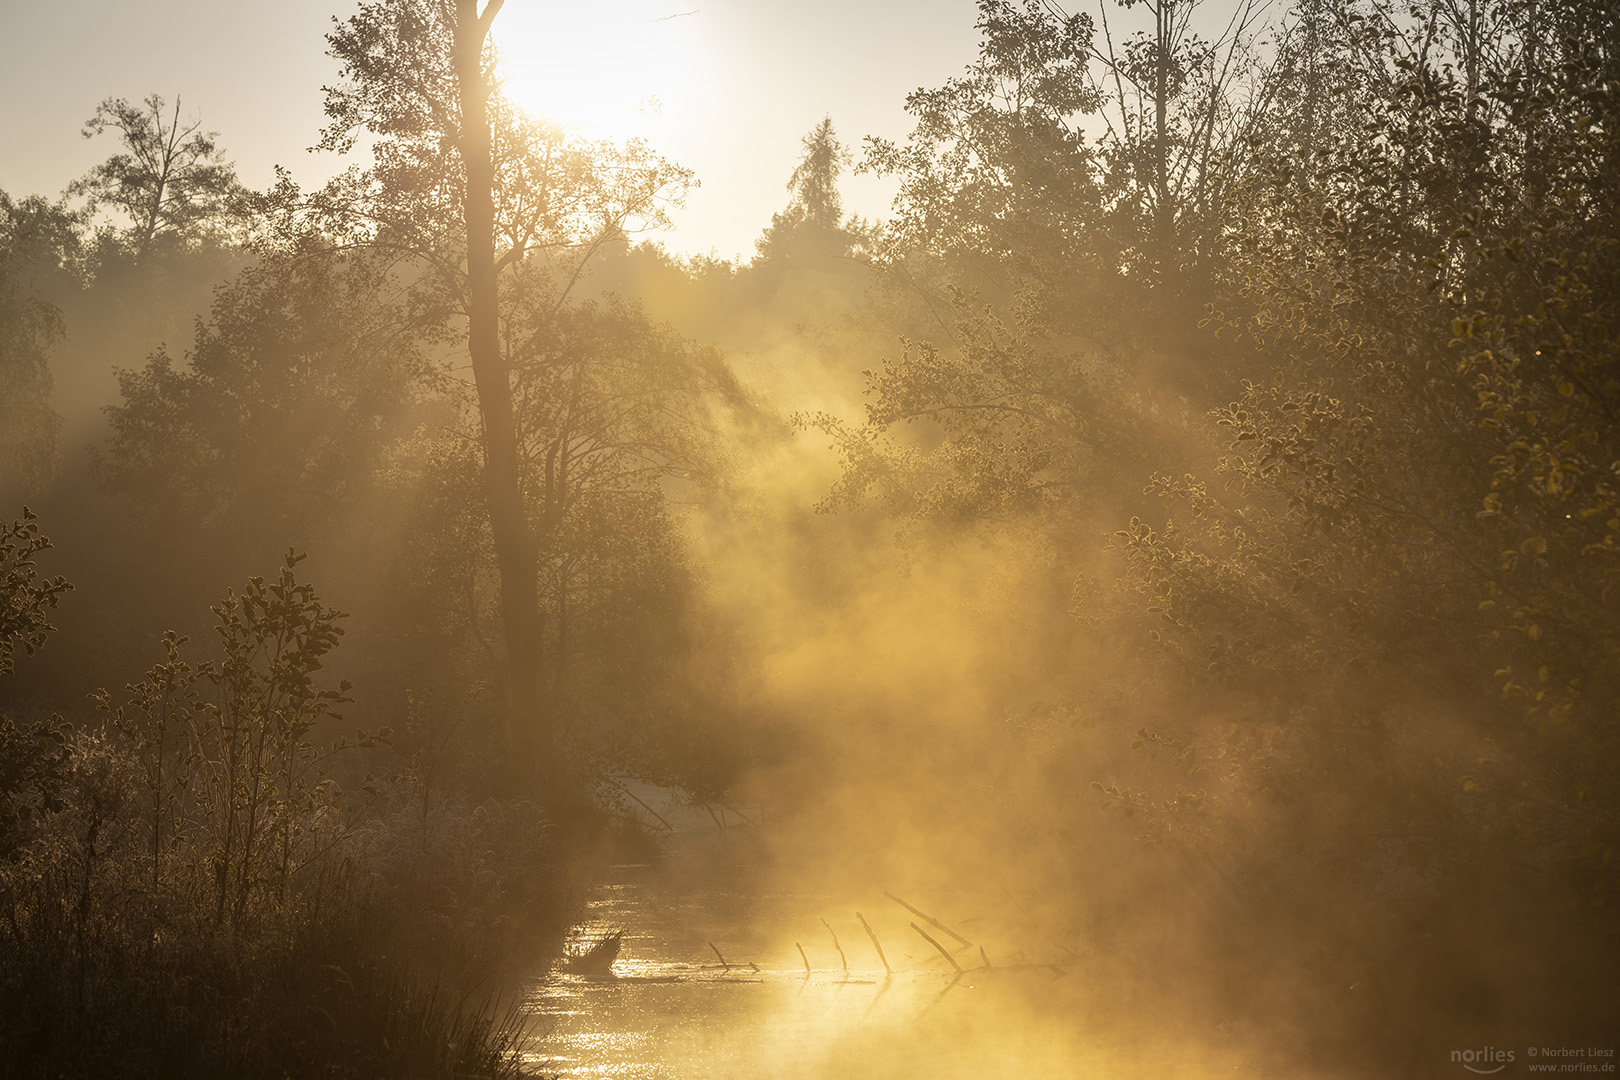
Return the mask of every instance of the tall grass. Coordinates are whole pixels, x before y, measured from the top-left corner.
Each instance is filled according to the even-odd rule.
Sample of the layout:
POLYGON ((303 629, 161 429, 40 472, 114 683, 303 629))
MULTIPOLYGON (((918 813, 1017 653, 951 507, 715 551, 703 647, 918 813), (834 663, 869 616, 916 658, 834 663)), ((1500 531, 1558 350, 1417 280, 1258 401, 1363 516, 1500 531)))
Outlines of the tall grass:
POLYGON ((94 906, 88 934, 79 934, 74 903, 66 903, 47 874, 22 883, 16 873, 7 878, 6 962, 0 969, 0 1055, 9 1077, 281 1077, 319 1074, 376 1077, 508 1077, 518 1075, 516 1053, 524 1033, 521 1011, 500 1007, 493 993, 423 970, 395 930, 398 922, 339 886, 304 899, 284 920, 266 921, 254 933, 185 933, 176 920, 155 928, 148 922, 121 919, 116 905, 128 898, 112 893, 94 906))

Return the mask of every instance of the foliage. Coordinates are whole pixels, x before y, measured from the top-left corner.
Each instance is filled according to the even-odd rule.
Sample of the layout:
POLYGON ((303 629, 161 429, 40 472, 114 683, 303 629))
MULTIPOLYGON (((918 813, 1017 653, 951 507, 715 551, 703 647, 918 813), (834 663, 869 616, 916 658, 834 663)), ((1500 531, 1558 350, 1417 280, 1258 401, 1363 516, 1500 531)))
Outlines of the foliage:
POLYGON ((876 502, 904 519, 976 528, 1036 519, 1076 579, 1071 606, 1112 666, 1077 656, 1072 693, 1087 718, 1033 726, 1063 763, 1028 807, 1064 822, 1076 844, 1091 826, 1067 797, 1079 775, 1209 898, 1198 944, 1237 960, 1263 932, 1268 957, 1299 972, 1307 1004, 1346 1018, 1339 1033, 1388 1031, 1392 1056, 1411 1048, 1403 1021, 1450 1000, 1442 1022, 1478 1022, 1471 985, 1505 1015, 1600 1017, 1596 982, 1550 974, 1590 949, 1614 955, 1617 735, 1615 405, 1614 17, 1580 4, 1538 23, 1523 4, 1296 4, 1260 54, 1243 10, 1218 47, 1196 39, 1180 3, 1126 5, 1155 24, 1116 52, 1112 31, 1035 6, 981 5, 984 53, 966 76, 911 99, 918 129, 905 147, 870 143, 867 161, 901 177, 901 196, 879 265, 928 303, 938 322, 868 372, 864 426, 821 412, 799 422, 828 432, 844 469, 824 507, 876 502), (1480 939, 1533 939, 1546 962, 1510 972, 1465 959, 1480 939), (1020 189, 1022 152, 1070 178, 1020 189), (1109 128, 1093 146, 1052 87, 1109 128), (1415 970, 1408 987, 1388 985, 1377 973, 1399 956, 1415 970), (1112 552, 1097 551, 1086 537, 1101 522, 1117 530, 1112 552), (1098 733, 1107 722, 1132 733, 1116 747, 1098 733), (1357 1001, 1332 985, 1376 987, 1357 1001))
MULTIPOLYGON (((1243 7, 1217 42, 1206 42, 1188 28, 1194 4, 1141 4, 1155 26, 1116 45, 1107 16, 1063 15, 1048 4, 980 3, 981 57, 965 74, 907 99, 917 127, 904 145, 870 139, 862 168, 898 177, 901 191, 878 253, 887 278, 926 297, 934 326, 902 340, 900 355, 867 372, 866 463, 886 455, 885 482, 893 506, 936 519, 1022 514, 1083 500, 1114 506, 1129 501, 1114 480, 1172 452, 1180 428, 1231 386, 1230 357, 1195 329, 1209 280, 1226 258, 1221 216, 1271 99, 1252 46, 1257 12, 1243 7), (914 466, 903 463, 900 448, 928 451, 914 466), (900 424, 916 425, 916 435, 894 436, 900 424)), ((845 484, 842 493, 858 495, 865 483, 845 484)))
POLYGON ((106 98, 83 128, 86 140, 114 129, 123 148, 68 187, 68 195, 85 197, 87 214, 109 206, 122 213, 131 223, 118 238, 138 263, 158 244, 189 245, 225 232, 234 203, 243 192, 224 150, 217 145, 218 133, 201 130, 201 120, 181 121, 181 102, 177 95, 171 116, 164 99, 154 92, 138 106, 122 98, 106 98))
POLYGON ((641 142, 591 145, 528 118, 501 96, 489 31, 501 0, 431 3, 413 0, 370 3, 328 35, 329 50, 341 63, 342 81, 327 90, 324 149, 348 151, 361 130, 374 136, 371 170, 350 169, 309 203, 323 223, 359 242, 410 256, 422 269, 421 290, 447 316, 467 319, 467 342, 481 422, 485 503, 499 578, 510 709, 508 728, 516 768, 548 784, 561 802, 581 801, 555 749, 556 719, 540 680, 543 637, 538 591, 538 551, 526 514, 512 375, 517 360, 503 331, 503 280, 522 269, 530 280, 517 291, 547 294, 539 303, 560 311, 596 250, 641 224, 666 224, 665 201, 681 198, 691 174, 656 156, 641 142))
MULTIPOLYGON (((27 835, 32 819, 39 813, 60 809, 66 759, 67 731, 58 716, 19 721, 0 711, 0 861, 13 859, 27 835)), ((0 526, 0 677, 10 674, 15 668, 14 654, 19 646, 30 656, 43 646, 53 629, 46 614, 72 586, 62 576, 41 580, 33 558, 52 545, 40 532, 36 516, 25 506, 22 517, 0 526)))
POLYGON ((49 364, 50 349, 65 336, 66 330, 60 309, 40 296, 34 278, 44 263, 54 262, 50 234, 61 220, 39 199, 16 202, 0 191, 0 474, 33 494, 41 493, 57 473, 57 446, 63 419, 51 406, 53 380, 49 364))
MULTIPOLYGON (((514 382, 523 468, 525 507, 537 551, 538 601, 544 629, 540 661, 545 686, 569 740, 590 739, 592 730, 611 723, 625 743, 606 757, 636 755, 642 741, 624 718, 634 714, 681 649, 678 627, 693 601, 693 578, 670 491, 696 501, 726 488, 728 467, 724 433, 749 419, 752 407, 716 351, 694 346, 651 322, 637 309, 612 297, 552 311, 543 294, 514 312, 512 354, 520 359, 514 382)), ((478 497, 478 439, 467 407, 461 426, 423 432, 397 449, 386 482, 409 497, 405 546, 396 570, 397 592, 406 607, 436 611, 433 632, 471 670, 498 687, 503 675, 489 642, 498 596, 492 542, 478 497)))
POLYGON ((242 921, 256 893, 285 896, 294 875, 334 844, 323 819, 338 793, 317 770, 323 758, 347 743, 322 752, 307 740, 318 722, 338 719, 337 707, 348 701, 346 681, 336 689, 317 689, 311 677, 338 642, 340 613, 320 605, 311 586, 295 582, 294 569, 301 557, 290 554, 275 584, 253 578, 240 596, 231 591, 215 610, 222 653, 219 665, 202 673, 216 688, 218 699, 203 706, 202 717, 193 721, 190 772, 205 813, 217 899, 216 922, 242 921))
MULTIPOLYGON (((55 1076, 64 1069, 110 1076, 276 1076, 334 1070, 381 1076, 510 1076, 523 1030, 521 1016, 459 990, 489 971, 502 928, 497 912, 521 902, 528 913, 560 908, 564 895, 538 845, 534 809, 489 803, 479 816, 519 818, 530 828, 487 831, 470 844, 407 843, 409 867, 396 864, 400 839, 367 811, 394 796, 379 783, 345 795, 328 769, 334 752, 375 753, 387 732, 316 745, 314 727, 333 723, 347 687, 321 689, 313 680, 338 642, 337 618, 294 573, 300 557, 290 556, 276 582, 253 581, 217 606, 219 658, 196 666, 181 658, 184 638, 165 636, 165 659, 119 701, 98 695, 111 723, 101 732, 0 723, 0 772, 6 863, 0 867, 0 935, 9 961, 0 972, 0 1001, 9 1020, 0 1030, 0 1050, 15 1076, 55 1076), (440 922, 479 927, 481 951, 447 963, 459 940, 405 962, 440 922), (490 847, 510 855, 499 867, 485 860, 490 847), (443 898, 424 886, 429 879, 457 892, 443 898), (514 879, 523 881, 522 895, 503 900, 514 879)), ((7 601, 39 590, 20 578, 7 581, 7 601)))
POLYGON ((686 342, 621 301, 611 299, 553 313, 539 304, 520 309, 514 319, 517 405, 526 499, 540 555, 541 600, 554 671, 552 693, 578 711, 583 696, 600 708, 625 692, 652 682, 662 657, 676 651, 671 633, 690 597, 690 576, 670 494, 683 491, 692 500, 725 488, 728 460, 720 434, 748 418, 749 404, 718 352, 686 342))
POLYGON ((287 902, 294 878, 344 839, 342 791, 328 774, 327 758, 354 745, 371 746, 388 731, 318 747, 309 739, 316 726, 336 721, 350 686, 320 689, 312 679, 341 635, 341 614, 320 604, 311 585, 296 582, 295 569, 303 557, 289 553, 275 583, 254 577, 239 595, 233 589, 215 609, 220 658, 195 667, 180 657, 185 639, 170 632, 163 641, 168 658, 127 689, 128 700, 116 706, 110 693, 98 694, 98 705, 127 743, 141 793, 141 832, 146 832, 152 888, 161 889, 163 868, 177 850, 205 852, 215 927, 240 926, 268 908, 287 902))
POLYGON ((1106 198, 1097 181, 1096 159, 1076 118, 1099 108, 1102 98, 1087 80, 1093 22, 1085 15, 1060 17, 1033 0, 1022 11, 1005 0, 983 0, 977 24, 984 36, 978 61, 938 90, 920 90, 907 97, 906 110, 917 118, 917 126, 905 145, 869 138, 860 170, 900 177, 895 216, 888 226, 889 243, 900 251, 915 249, 960 258, 970 265, 1024 260, 1049 256, 1051 266, 1080 252, 1062 247, 1070 240, 1089 245, 1101 238, 1100 224, 1106 198))
MULTIPOLYGON (((461 98, 454 66, 454 18, 445 5, 414 0, 368 4, 329 35, 330 50, 343 66, 343 80, 326 91, 328 123, 319 147, 347 153, 362 130, 373 136, 371 169, 351 171, 313 198, 310 210, 384 249, 418 256, 449 309, 464 314, 469 301, 462 206, 466 172, 461 155, 461 98)), ((559 301, 601 244, 631 231, 668 225, 665 203, 679 200, 692 174, 666 161, 637 140, 625 146, 588 142, 526 116, 496 91, 489 99, 495 234, 502 271, 531 256, 547 265, 559 301)), ((498 58, 488 45, 483 57, 484 77, 495 83, 498 58)))
POLYGON ((1031 1, 981 0, 977 25, 983 35, 978 62, 939 89, 916 91, 906 101, 918 125, 904 145, 869 138, 862 169, 901 179, 888 237, 890 256, 922 252, 947 258, 962 284, 1038 291, 1046 278, 1072 296, 1072 280, 1117 275, 1179 288, 1192 268, 1217 256, 1221 206, 1248 144, 1269 114, 1271 99, 1252 40, 1262 13, 1252 4, 1239 5, 1217 40, 1207 41, 1189 27, 1199 3, 1184 0, 1131 4, 1153 20, 1151 27, 1116 40, 1104 4, 1098 18, 1031 1))
POLYGON ((838 181, 844 169, 854 161, 851 152, 837 137, 830 117, 825 117, 801 142, 805 153, 791 175, 787 187, 793 197, 785 211, 773 215, 771 223, 756 244, 761 261, 783 258, 847 255, 861 239, 862 227, 860 222, 845 224, 838 181))
POLYGON ((361 496, 389 441, 404 434, 417 419, 417 405, 439 383, 440 373, 425 351, 433 338, 433 323, 400 302, 397 270, 375 252, 331 252, 317 237, 303 236, 283 250, 272 250, 216 293, 210 318, 197 324, 193 346, 183 367, 161 349, 141 368, 119 372, 122 403, 107 407, 113 434, 97 468, 106 491, 124 497, 136 510, 164 520, 179 515, 234 545, 256 536, 273 545, 285 539, 329 535, 345 507, 361 496))
MULTIPOLYGON (((1379 93, 1353 126, 1328 131, 1303 160, 1292 146, 1246 176, 1234 200, 1232 276, 1211 317, 1255 374, 1216 416, 1227 445, 1211 476, 1159 474, 1148 487, 1169 509, 1161 523, 1137 519, 1118 538, 1141 617, 1128 620, 1179 678, 1189 713, 1144 730, 1144 746, 1174 748, 1143 774, 1187 785, 1177 800, 1104 784, 1113 803, 1134 810, 1150 836, 1176 836, 1222 871, 1242 903, 1258 905, 1285 886, 1311 896, 1359 890, 1370 904, 1312 938, 1364 965, 1390 948, 1418 949, 1424 988, 1385 997, 1390 1011, 1452 991, 1445 958, 1456 942, 1417 930, 1462 902, 1473 905, 1473 933, 1531 933, 1548 957, 1615 947, 1606 914, 1617 893, 1612 857, 1620 832, 1613 792, 1620 747, 1616 740, 1612 586, 1614 421, 1611 332, 1614 298, 1611 68, 1588 43, 1535 41, 1478 58, 1408 55, 1406 39, 1385 25, 1347 34, 1340 46, 1383 58, 1363 74, 1379 93), (1590 123, 1547 125, 1577 107, 1590 123)), ((1591 1009, 1586 983, 1520 993, 1492 975, 1494 990, 1517 1009, 1591 1009)), ((1511 7, 1481 6, 1486 20, 1511 16, 1511 7)))
MULTIPOLYGON (((313 543, 357 616, 346 624, 297 575, 253 580, 217 608, 210 657, 172 631, 144 675, 77 731, 12 697, 0 723, 0 1056, 26 1074, 444 1074, 505 1069, 512 1031, 453 1007, 507 955, 539 955, 575 901, 559 870, 569 789, 546 772, 567 758, 585 788, 607 808, 629 808, 628 776, 717 802, 771 737, 743 714, 776 701, 746 676, 751 644, 740 626, 717 627, 705 591, 763 611, 787 677, 849 680, 804 708, 810 757, 769 775, 775 806, 826 797, 866 762, 900 794, 956 799, 961 822, 1050 888, 1054 926, 1096 917, 1133 969, 1173 971, 1215 1013, 1307 1016, 1322 1041, 1429 1053, 1447 1023, 1474 1039, 1486 1020, 1581 1036, 1613 1019, 1603 971, 1620 949, 1620 378, 1617 378, 1617 13, 1595 2, 1298 0, 1262 31, 1262 7, 1102 1, 1086 15, 1031 0, 981 0, 974 62, 906 101, 915 130, 904 141, 868 140, 861 166, 898 186, 892 220, 847 221, 837 189, 850 157, 828 118, 805 137, 787 203, 746 265, 680 259, 631 237, 668 222, 692 176, 646 147, 589 142, 526 116, 502 95, 487 38, 497 1, 379 0, 334 26, 324 148, 370 158, 311 193, 281 174, 272 190, 237 203, 214 137, 186 129, 158 98, 97 113, 126 149, 73 189, 135 222, 98 262, 83 255, 85 223, 62 206, 0 198, 0 450, 9 476, 48 480, 58 423, 48 409, 63 310, 156 295, 129 286, 200 258, 208 235, 246 243, 226 259, 253 262, 220 288, 183 361, 161 350, 121 376, 98 479, 145 523, 132 561, 154 597, 206 585, 201 551, 234 561, 313 543), (851 523, 809 521, 766 385, 827 436, 843 468, 821 509, 878 508, 851 523), (894 668, 816 669, 865 633, 925 623, 914 661, 902 633, 894 668), (370 663, 367 703, 325 678, 343 624, 349 663, 370 663), (693 521, 712 551, 734 526, 750 547, 737 564, 700 562, 693 521), (879 532, 900 523, 893 591, 865 576, 892 553, 879 532), (837 413, 864 366, 865 413, 837 413), (353 733, 404 713, 403 737, 353 733)), ((39 580, 30 514, 3 533, 0 668, 43 642, 63 580, 39 580)), ((103 639, 143 606, 109 601, 103 639)))
MULTIPOLYGON (((1225 11, 1200 14, 1201 0, 1133 0, 1118 6, 1139 9, 1152 23, 1116 41, 1104 3, 1098 7, 1105 48, 1092 47, 1091 83, 1107 104, 1098 111, 1108 130, 1098 142, 1106 163, 1114 232, 1134 238, 1125 260, 1135 274, 1153 276, 1174 287, 1194 269, 1219 256, 1217 235, 1229 187, 1243 174, 1244 154, 1274 110, 1273 94, 1285 80, 1266 68, 1255 40, 1269 5, 1242 2, 1225 11), (1193 29, 1196 18, 1222 28, 1212 41, 1193 29)), ((1285 42, 1277 60, 1290 55, 1285 42)))
POLYGON ((949 346, 903 338, 900 355, 867 372, 866 432, 857 438, 831 416, 800 417, 801 425, 822 427, 842 443, 846 472, 830 505, 854 505, 866 497, 879 497, 893 510, 936 522, 1019 516, 1099 490, 1098 473, 1136 466, 1145 451, 1143 399, 1119 372, 1097 363, 1087 349, 1054 347, 1041 328, 1021 318, 1010 326, 986 306, 975 310, 956 292, 954 340, 949 346), (887 434, 897 425, 925 425, 938 442, 923 461, 887 434))
POLYGON ((0 595, 4 601, 0 608, 0 676, 13 671, 15 651, 20 645, 27 655, 33 655, 53 629, 47 621, 47 611, 57 606, 60 596, 73 588, 62 576, 40 580, 34 558, 51 547, 50 541, 40 533, 36 515, 25 506, 22 517, 0 526, 0 595))
POLYGON ((13 860, 30 834, 36 815, 60 810, 67 757, 68 732, 58 717, 20 721, 0 712, 0 860, 13 860))

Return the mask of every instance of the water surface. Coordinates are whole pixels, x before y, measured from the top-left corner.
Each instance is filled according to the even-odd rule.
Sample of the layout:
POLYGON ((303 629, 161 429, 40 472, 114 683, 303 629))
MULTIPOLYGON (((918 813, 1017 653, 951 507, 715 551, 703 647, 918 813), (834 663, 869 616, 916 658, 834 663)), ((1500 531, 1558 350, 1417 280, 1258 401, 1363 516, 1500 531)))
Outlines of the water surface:
POLYGON ((545 1076, 639 1080, 821 1080, 884 1080, 891 1077, 1224 1077, 1262 1075, 1231 1050, 1211 1051, 1159 1034, 1126 1033, 1097 1015, 1082 956, 1054 948, 1012 948, 1016 919, 964 914, 953 930, 975 942, 966 948, 876 891, 855 899, 812 893, 788 893, 753 884, 747 852, 729 850, 723 837, 677 836, 660 860, 610 866, 577 933, 582 943, 622 929, 624 946, 610 978, 559 971, 534 982, 526 1001, 535 1019, 526 1067, 545 1076), (910 926, 915 921, 953 951, 962 975, 910 926), (892 970, 887 971, 855 912, 869 920, 892 970))

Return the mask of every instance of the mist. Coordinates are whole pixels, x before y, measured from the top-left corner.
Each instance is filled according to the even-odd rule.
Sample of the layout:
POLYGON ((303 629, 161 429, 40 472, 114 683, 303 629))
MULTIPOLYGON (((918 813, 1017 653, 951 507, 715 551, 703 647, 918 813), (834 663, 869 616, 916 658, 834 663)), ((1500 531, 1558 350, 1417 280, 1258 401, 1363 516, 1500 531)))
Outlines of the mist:
POLYGON ((1324 1077, 1614 1072, 1620 667, 1615 102, 1620 20, 1604 5, 1317 3, 1258 5, 977 3, 978 56, 957 75, 907 96, 904 141, 811 126, 750 258, 678 255, 659 239, 701 178, 642 139, 591 137, 508 100, 501 72, 528 59, 491 44, 501 6, 389 0, 333 15, 317 184, 286 168, 265 191, 237 178, 228 133, 156 93, 87 106, 105 161, 52 196, 0 192, 0 754, 0 1053, 18 1076, 1324 1077), (882 219, 846 214, 840 187, 857 178, 898 192, 882 219))

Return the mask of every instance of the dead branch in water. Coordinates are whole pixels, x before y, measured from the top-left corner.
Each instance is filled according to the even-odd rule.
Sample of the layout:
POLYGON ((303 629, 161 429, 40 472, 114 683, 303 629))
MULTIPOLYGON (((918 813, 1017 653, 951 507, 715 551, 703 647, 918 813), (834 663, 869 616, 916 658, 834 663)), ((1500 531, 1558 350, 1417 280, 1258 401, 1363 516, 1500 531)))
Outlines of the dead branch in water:
MULTIPOLYGON (((621 782, 621 778, 607 777, 607 782, 638 804, 660 824, 666 831, 675 832, 674 827, 662 816, 621 782)), ((624 777, 625 781, 636 779, 632 777, 624 777)))
POLYGON ((844 972, 848 973, 848 968, 847 959, 837 937, 836 933, 824 917, 822 919, 823 925, 828 929, 829 933, 832 937, 835 947, 839 954, 844 972))
POLYGON ((717 947, 712 942, 708 942, 709 946, 719 959, 722 966, 728 973, 731 969, 731 966, 717 947))
POLYGON ((873 929, 861 913, 857 910, 856 915, 863 928, 871 940, 887 973, 892 974, 892 970, 889 965, 881 945, 873 929))
POLYGON ((794 942, 799 952, 804 963, 805 971, 807 978, 811 973, 811 969, 807 957, 801 943, 794 942))
POLYGON ((884 892, 885 897, 896 903, 934 927, 951 937, 963 947, 971 947, 974 943, 963 937, 948 926, 931 916, 890 893, 884 892))
POLYGON ((949 952, 936 940, 914 922, 910 926, 939 952, 951 965, 960 976, 963 972, 961 966, 949 952))
POLYGON ((993 969, 986 952, 982 944, 979 949, 984 968, 988 971, 993 969))
POLYGON ((723 810, 731 813, 737 816, 741 823, 750 827, 757 827, 758 823, 758 818, 752 818, 732 804, 724 802, 715 803, 723 810))

